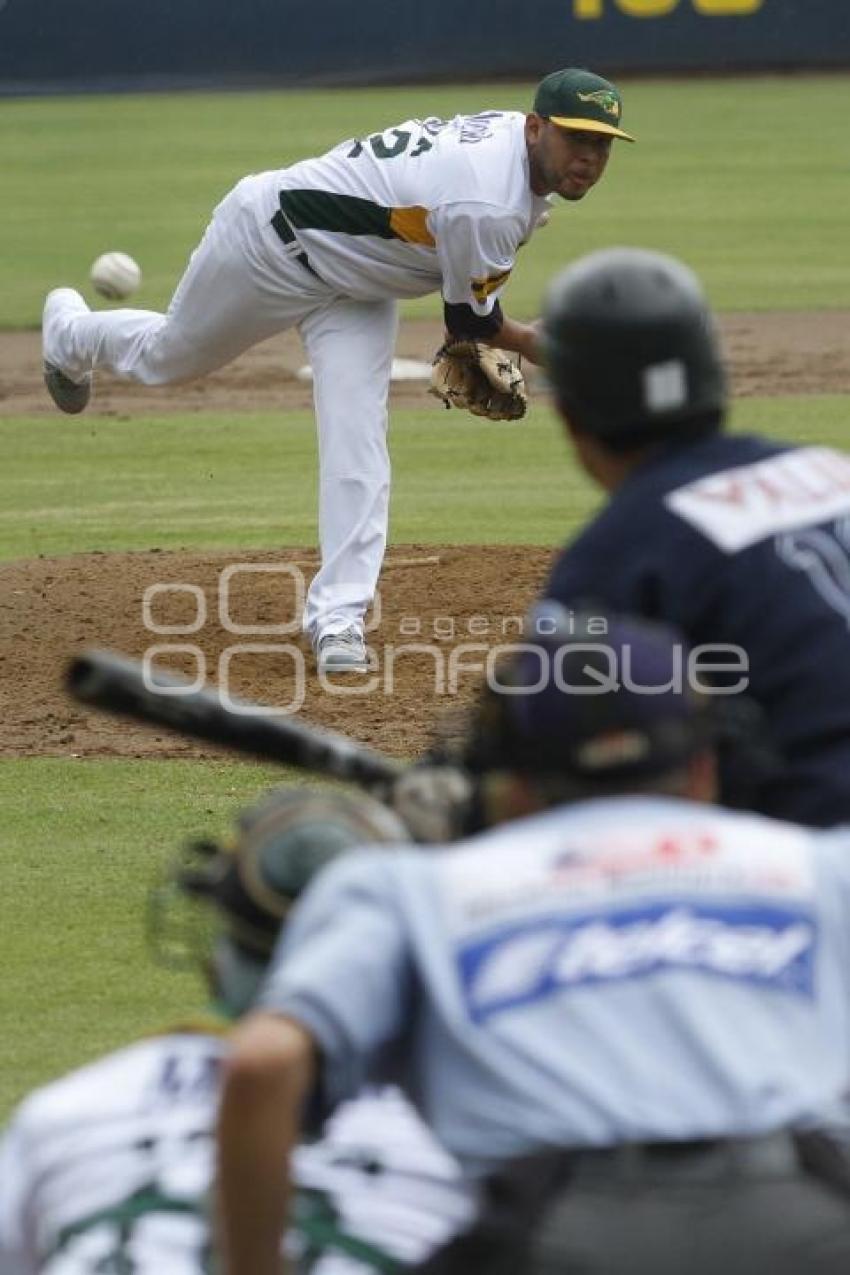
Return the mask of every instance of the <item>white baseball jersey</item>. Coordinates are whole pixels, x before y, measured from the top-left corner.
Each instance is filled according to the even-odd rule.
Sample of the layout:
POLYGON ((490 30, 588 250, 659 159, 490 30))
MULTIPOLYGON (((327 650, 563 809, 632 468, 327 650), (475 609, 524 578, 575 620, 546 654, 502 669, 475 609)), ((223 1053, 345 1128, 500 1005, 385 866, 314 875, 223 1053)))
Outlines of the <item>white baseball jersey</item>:
POLYGON ((578 803, 508 825, 443 851, 404 849, 395 854, 356 853, 321 873, 295 907, 260 1001, 306 1025, 322 1047, 324 1092, 338 1100, 390 1053, 405 1064, 400 1076, 440 1139, 472 1174, 537 1148, 755 1135, 784 1127, 847 1119, 843 1102, 850 1084, 850 830, 820 835, 794 825, 673 799, 621 798, 578 803))
MULTIPOLYGON (((188 1030, 137 1042, 35 1092, 18 1108, 0 1146, 0 1272, 4 1275, 88 1275, 107 1270, 153 1275, 195 1275, 211 1269, 207 1207, 213 1171, 213 1139, 221 1063, 227 1048, 227 1037, 188 1030)), ((473 1219, 474 1209, 469 1189, 460 1186, 457 1164, 435 1142, 397 1090, 374 1091, 341 1108, 328 1123, 320 1142, 300 1147, 294 1155, 295 1219, 286 1247, 314 1275, 360 1275, 387 1266, 387 1254, 403 1263, 419 1261, 473 1219)))
POLYGON ((280 208, 320 277, 340 294, 360 300, 419 296, 439 290, 449 304, 467 303, 480 315, 488 314, 512 271, 518 249, 531 236, 549 202, 531 193, 524 130, 525 116, 518 112, 483 111, 477 115, 409 120, 368 137, 347 140, 325 154, 261 176, 257 190, 259 217, 268 221, 280 208))

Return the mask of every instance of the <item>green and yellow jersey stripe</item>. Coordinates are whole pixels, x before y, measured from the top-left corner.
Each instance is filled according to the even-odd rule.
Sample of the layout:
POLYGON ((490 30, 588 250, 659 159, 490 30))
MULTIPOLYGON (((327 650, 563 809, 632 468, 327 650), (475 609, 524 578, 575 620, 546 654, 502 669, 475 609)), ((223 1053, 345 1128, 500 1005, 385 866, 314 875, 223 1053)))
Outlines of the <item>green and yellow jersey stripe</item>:
POLYGON ((398 208, 386 207, 359 197, 318 190, 298 189, 281 191, 279 196, 280 208, 294 229, 305 229, 344 233, 351 235, 369 235, 389 240, 396 239, 409 243, 434 247, 436 242, 427 227, 428 209, 421 206, 398 208))

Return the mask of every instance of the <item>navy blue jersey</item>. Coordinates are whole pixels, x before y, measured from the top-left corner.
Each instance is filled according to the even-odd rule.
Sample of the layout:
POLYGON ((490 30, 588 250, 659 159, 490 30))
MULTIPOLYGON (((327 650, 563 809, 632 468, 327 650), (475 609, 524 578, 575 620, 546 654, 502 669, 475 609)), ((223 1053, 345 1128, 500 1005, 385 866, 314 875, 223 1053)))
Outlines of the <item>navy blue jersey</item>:
POLYGON ((692 645, 728 643, 746 652, 748 693, 763 709, 771 739, 782 756, 772 777, 762 780, 751 803, 758 811, 820 827, 850 820, 850 458, 824 447, 786 447, 755 436, 730 436, 720 433, 694 444, 665 450, 644 463, 612 495, 606 507, 558 558, 545 593, 568 607, 587 600, 679 625, 692 645))

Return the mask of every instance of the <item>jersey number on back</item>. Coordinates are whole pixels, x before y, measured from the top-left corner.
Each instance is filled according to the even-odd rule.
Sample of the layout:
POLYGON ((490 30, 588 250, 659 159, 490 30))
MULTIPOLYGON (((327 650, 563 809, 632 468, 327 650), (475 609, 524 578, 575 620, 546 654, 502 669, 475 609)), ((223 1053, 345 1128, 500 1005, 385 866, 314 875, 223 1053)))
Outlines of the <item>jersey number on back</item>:
MULTIPOLYGON (((377 159, 387 159, 395 157, 406 151, 412 139, 412 134, 408 131, 394 127, 385 134, 375 133, 363 141, 357 139, 345 158, 354 159, 360 156, 368 145, 377 159)), ((412 159, 432 149, 432 143, 423 135, 419 137, 415 148, 409 153, 412 159)))
POLYGON ((777 536, 775 543, 778 556, 789 566, 806 573, 812 585, 825 602, 850 624, 850 519, 840 519, 831 530, 816 527, 804 528, 777 536))

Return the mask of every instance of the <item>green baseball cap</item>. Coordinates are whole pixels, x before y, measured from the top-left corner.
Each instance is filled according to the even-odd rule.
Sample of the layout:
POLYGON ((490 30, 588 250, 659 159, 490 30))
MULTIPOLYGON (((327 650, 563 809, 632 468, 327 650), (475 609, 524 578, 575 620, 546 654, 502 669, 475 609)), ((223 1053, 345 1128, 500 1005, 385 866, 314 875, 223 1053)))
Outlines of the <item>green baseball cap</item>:
POLYGON ((618 89, 610 82, 586 70, 575 68, 567 68, 550 74, 538 85, 533 104, 534 112, 563 128, 605 134, 632 142, 635 138, 618 127, 622 112, 622 101, 618 89))

